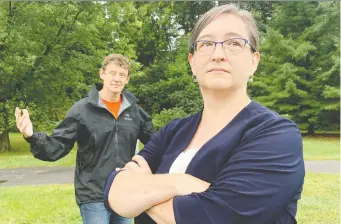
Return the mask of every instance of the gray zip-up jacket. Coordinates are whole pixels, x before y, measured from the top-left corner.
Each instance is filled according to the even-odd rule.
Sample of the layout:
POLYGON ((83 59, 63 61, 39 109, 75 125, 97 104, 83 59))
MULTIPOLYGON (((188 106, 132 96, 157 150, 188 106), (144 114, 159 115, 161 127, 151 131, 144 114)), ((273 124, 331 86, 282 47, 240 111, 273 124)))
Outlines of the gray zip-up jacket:
POLYGON ((93 202, 102 202, 105 181, 110 172, 114 170, 118 167, 122 167, 134 157, 136 144, 138 139, 145 144, 154 132, 151 118, 141 107, 136 104, 137 100, 131 93, 126 90, 122 91, 122 101, 117 121, 102 102, 99 96, 99 92, 102 88, 102 84, 96 84, 92 88, 88 96, 75 103, 71 108, 61 123, 54 129, 53 133, 49 136, 42 132, 36 132, 30 137, 25 140, 30 143, 32 155, 36 158, 46 161, 55 161, 63 157, 69 153, 77 140, 78 148, 74 180, 76 197, 77 204, 93 202))

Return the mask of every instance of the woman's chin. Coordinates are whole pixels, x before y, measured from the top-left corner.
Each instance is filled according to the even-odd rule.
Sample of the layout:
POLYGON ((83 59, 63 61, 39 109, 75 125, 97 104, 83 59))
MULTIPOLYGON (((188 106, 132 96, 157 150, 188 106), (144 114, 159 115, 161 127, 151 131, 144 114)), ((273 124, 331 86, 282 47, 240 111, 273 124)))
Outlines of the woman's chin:
POLYGON ((231 80, 221 79, 219 80, 211 80, 203 85, 202 84, 202 88, 210 90, 215 90, 219 91, 222 90, 227 90, 232 88, 233 86, 231 80))

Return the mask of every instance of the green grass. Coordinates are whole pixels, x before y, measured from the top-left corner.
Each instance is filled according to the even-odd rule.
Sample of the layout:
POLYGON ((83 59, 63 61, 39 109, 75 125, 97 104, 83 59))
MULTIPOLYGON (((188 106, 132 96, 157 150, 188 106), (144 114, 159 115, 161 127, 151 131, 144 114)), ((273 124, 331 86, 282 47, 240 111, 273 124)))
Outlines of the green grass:
POLYGON ((78 207, 75 202, 75 198, 74 194, 73 185, 70 184, 66 185, 56 185, 34 186, 8 187, 0 187, 0 224, 66 224, 77 224, 81 223, 80 213, 78 207))
POLYGON ((299 202, 298 207, 298 212, 297 217, 300 224, 340 224, 340 174, 309 173, 306 174, 306 175, 302 198, 299 202))
POLYGON ((305 137, 303 141, 304 159, 307 160, 340 160, 340 139, 334 138, 317 138, 305 137))
MULTIPOLYGON (((66 185, 23 186, 17 187, 0 187, 0 224, 65 224, 81 223, 81 220, 78 207, 75 202, 73 185, 68 184, 66 185)), ((301 200, 299 200, 297 218, 299 224, 339 224, 340 205, 339 203, 340 195, 339 187, 340 183, 339 174, 311 173, 307 173, 303 192, 301 200)))

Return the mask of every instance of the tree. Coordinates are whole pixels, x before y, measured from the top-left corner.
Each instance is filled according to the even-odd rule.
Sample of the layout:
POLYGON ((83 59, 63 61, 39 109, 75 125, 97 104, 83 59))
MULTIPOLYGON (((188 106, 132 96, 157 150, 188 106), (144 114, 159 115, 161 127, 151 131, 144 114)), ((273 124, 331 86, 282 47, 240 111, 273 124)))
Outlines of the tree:
MULTIPOLYGON (((31 117, 36 129, 43 130, 48 130, 63 117, 72 103, 86 95, 90 85, 98 79, 98 73, 103 57, 110 52, 109 44, 118 41, 112 33, 115 21, 108 22, 106 15, 106 5, 94 2, 45 3, 27 2, 18 2, 14 3, 2 3, 0 7, 1 12, 0 37, 0 75, 1 86, 6 87, 0 89, 0 140, 0 150, 10 150, 8 131, 14 128, 14 118, 13 113, 15 106, 29 109, 31 117)), ((115 52, 134 52, 132 46, 126 45, 118 45, 115 52)), ((119 11, 111 17, 119 17, 119 11)))
POLYGON ((339 3, 289 3, 282 3, 275 8, 272 19, 269 23, 266 35, 261 46, 262 59, 254 81, 251 85, 250 95, 254 96, 256 100, 258 100, 281 114, 290 118, 298 124, 301 130, 305 130, 312 134, 316 128, 326 131, 326 127, 331 127, 334 122, 339 120, 339 96, 337 93, 339 89, 339 65, 340 61, 339 56, 339 18, 339 3), (292 15, 293 22, 289 22, 288 16, 292 15), (327 114, 333 116, 328 118, 327 114), (329 105, 332 101, 333 105, 329 105))
POLYGON ((176 2, 175 5, 175 9, 174 13, 176 21, 179 24, 178 31, 182 33, 187 34, 191 32, 195 24, 201 15, 203 14, 217 4, 213 1, 184 1, 182 2, 176 2))

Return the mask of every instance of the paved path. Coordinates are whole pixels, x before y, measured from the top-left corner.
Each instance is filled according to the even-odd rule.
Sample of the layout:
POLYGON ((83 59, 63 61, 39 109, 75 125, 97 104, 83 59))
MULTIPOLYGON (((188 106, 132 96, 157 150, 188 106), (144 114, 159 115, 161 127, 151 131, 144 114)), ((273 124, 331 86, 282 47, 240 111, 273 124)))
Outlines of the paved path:
MULTIPOLYGON (((73 183, 74 173, 74 167, 37 167, 33 168, 26 168, 4 169, 0 169, 0 187, 5 186, 32 185, 55 184, 60 184, 73 183)), ((311 172, 334 173, 340 173, 340 161, 305 161, 306 171, 311 172)))
POLYGON ((340 173, 340 161, 336 160, 327 160, 323 161, 305 161, 305 163, 306 171, 310 172, 314 172, 331 173, 340 173))
POLYGON ((1 186, 30 185, 55 184, 60 184, 73 183, 74 171, 74 167, 35 167, 33 168, 26 168, 4 169, 0 169, 0 185, 1 186), (1 180, 6 182, 1 182, 1 180))

